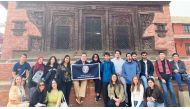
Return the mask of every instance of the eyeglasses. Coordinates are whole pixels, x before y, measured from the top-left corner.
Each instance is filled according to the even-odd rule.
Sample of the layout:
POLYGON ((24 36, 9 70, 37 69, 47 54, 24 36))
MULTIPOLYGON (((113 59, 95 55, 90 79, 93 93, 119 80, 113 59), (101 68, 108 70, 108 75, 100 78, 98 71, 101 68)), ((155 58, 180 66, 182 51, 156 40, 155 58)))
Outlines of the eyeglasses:
POLYGON ((144 56, 148 56, 146 55, 141 55, 144 56))

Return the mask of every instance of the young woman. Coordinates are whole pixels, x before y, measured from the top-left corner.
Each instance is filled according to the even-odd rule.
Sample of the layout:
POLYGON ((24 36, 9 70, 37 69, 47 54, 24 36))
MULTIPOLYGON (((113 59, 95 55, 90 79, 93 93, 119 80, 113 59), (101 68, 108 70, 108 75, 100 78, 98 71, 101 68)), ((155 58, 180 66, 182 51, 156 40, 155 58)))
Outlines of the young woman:
POLYGON ((110 82, 108 86, 108 95, 110 100, 108 102, 107 106, 110 107, 125 107, 125 98, 123 85, 120 83, 116 74, 112 74, 110 82))
POLYGON ((70 56, 68 55, 66 55, 63 60, 63 62, 59 65, 58 70, 57 77, 59 84, 60 88, 63 92, 64 93, 67 104, 69 105, 69 97, 71 89, 72 84, 71 75, 71 71, 70 56))
POLYGON ((147 106, 150 107, 164 107, 164 101, 163 94, 161 90, 159 88, 155 83, 154 79, 152 78, 150 78, 146 81, 148 81, 148 88, 146 90, 145 95, 145 99, 147 102, 147 106))
POLYGON ((43 57, 39 57, 36 62, 36 63, 32 68, 30 72, 28 84, 29 92, 29 102, 34 92, 35 91, 39 81, 37 81, 33 78, 37 76, 38 76, 38 79, 36 80, 42 80, 40 79, 44 78, 45 74, 45 65, 43 63, 43 57), (44 74, 39 74, 42 73, 44 74))
MULTIPOLYGON (((96 102, 99 101, 100 97, 101 89, 101 80, 99 79, 94 79, 95 85, 95 90, 96 96, 95 100, 96 102)), ((101 64, 101 62, 98 54, 94 54, 92 57, 92 61, 89 63, 97 63, 101 64)))
POLYGON ((138 77, 136 76, 135 75, 132 79, 131 92, 131 99, 132 107, 143 107, 144 105, 143 98, 144 94, 144 90, 143 86, 140 82, 138 77))
POLYGON ((22 85, 22 78, 20 76, 16 76, 10 89, 9 96, 9 101, 7 105, 7 107, 28 107, 29 104, 25 101, 26 96, 25 93, 24 87, 22 85))
POLYGON ((44 81, 40 81, 37 87, 37 88, 33 94, 30 101, 29 107, 45 107, 46 105, 46 98, 47 92, 45 88, 45 84, 44 81))
POLYGON ((58 87, 57 80, 53 79, 51 83, 51 87, 49 92, 48 90, 47 97, 47 107, 59 107, 61 105, 61 101, 63 97, 64 96, 62 91, 58 89, 58 87))
POLYGON ((46 85, 47 90, 49 91, 51 86, 51 81, 56 78, 56 76, 58 64, 57 60, 55 56, 51 56, 46 65, 46 67, 47 73, 45 77, 46 85))

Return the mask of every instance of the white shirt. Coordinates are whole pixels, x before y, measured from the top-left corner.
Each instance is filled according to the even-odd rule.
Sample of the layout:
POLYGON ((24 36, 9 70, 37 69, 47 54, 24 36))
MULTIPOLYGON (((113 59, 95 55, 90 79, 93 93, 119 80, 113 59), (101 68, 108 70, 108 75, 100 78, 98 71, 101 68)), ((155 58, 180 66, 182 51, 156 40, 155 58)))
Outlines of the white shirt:
POLYGON ((123 59, 119 58, 120 59, 114 58, 110 60, 114 63, 115 70, 118 75, 121 75, 122 71, 122 66, 125 62, 123 59))
POLYGON ((136 108, 137 106, 138 108, 143 100, 144 92, 144 88, 142 84, 140 84, 140 91, 137 91, 136 87, 132 93, 131 91, 131 100, 133 108, 134 106, 134 101, 138 101, 136 108))
POLYGON ((145 74, 147 77, 148 73, 148 69, 147 71, 148 67, 147 64, 147 60, 143 60, 143 61, 145 64, 145 74))

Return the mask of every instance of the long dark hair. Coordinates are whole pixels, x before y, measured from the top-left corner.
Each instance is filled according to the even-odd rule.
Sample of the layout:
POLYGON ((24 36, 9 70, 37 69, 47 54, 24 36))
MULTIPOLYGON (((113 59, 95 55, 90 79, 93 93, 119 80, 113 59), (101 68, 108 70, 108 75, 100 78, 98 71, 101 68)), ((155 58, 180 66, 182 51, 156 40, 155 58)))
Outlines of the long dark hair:
POLYGON ((135 85, 133 81, 135 77, 136 78, 138 79, 137 87, 137 91, 140 91, 140 84, 141 84, 139 79, 138 76, 133 76, 132 81, 131 88, 131 92, 135 91, 134 90, 135 85))
POLYGON ((65 56, 61 64, 59 65, 64 65, 65 59, 65 58, 69 57, 69 61, 67 67, 68 67, 70 68, 70 64, 71 66, 70 61, 71 59, 69 55, 65 55, 65 56))
POLYGON ((57 85, 57 89, 60 90, 59 83, 58 85, 58 80, 57 79, 53 79, 51 82, 50 90, 47 91, 50 92, 51 92, 52 88, 53 90, 52 86, 52 82, 55 81, 57 85))
POLYGON ((40 92, 40 84, 43 83, 45 88, 44 89, 42 92, 42 93, 46 93, 46 86, 44 81, 42 80, 38 83, 37 88, 38 92, 40 92))
POLYGON ((92 62, 90 63, 101 63, 100 59, 98 54, 93 54, 92 58, 92 62), (99 57, 98 58, 98 60, 96 62, 94 59, 95 56, 99 57))
MULTIPOLYGON (((154 84, 154 89, 158 88, 160 90, 159 86, 156 84, 155 85, 155 80, 152 78, 148 78, 147 81, 148 84, 148 81, 152 81, 154 84)), ((149 86, 148 85, 148 87, 149 87, 149 86)))
POLYGON ((113 73, 115 74, 112 74, 110 81, 109 85, 110 83, 110 87, 113 87, 114 85, 112 80, 112 76, 114 76, 115 75, 117 79, 116 78, 116 83, 114 84, 118 85, 121 84, 118 78, 117 74, 113 73))
POLYGON ((53 67, 56 68, 58 67, 58 62, 56 57, 55 56, 51 56, 48 61, 46 65, 46 66, 50 66, 51 62, 51 59, 54 58, 55 60, 53 67))

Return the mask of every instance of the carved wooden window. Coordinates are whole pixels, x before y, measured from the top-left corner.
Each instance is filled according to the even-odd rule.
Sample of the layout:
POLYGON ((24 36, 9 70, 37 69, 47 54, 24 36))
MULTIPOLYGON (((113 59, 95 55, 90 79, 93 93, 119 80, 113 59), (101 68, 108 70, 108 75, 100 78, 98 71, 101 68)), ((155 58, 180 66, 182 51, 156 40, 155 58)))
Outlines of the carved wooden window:
POLYGON ((131 34, 130 31, 131 21, 131 17, 130 15, 126 15, 124 16, 120 15, 118 16, 114 16, 114 28, 115 26, 114 31, 115 31, 114 34, 115 40, 114 44, 115 42, 115 47, 118 49, 130 49, 131 43, 130 38, 131 34))
POLYGON ((190 55, 190 43, 186 43, 185 45, 186 49, 186 54, 189 55, 190 55))
POLYGON ((40 38, 37 36, 29 36, 30 40, 29 38, 29 47, 30 51, 40 51, 41 49, 41 38, 40 38))
POLYGON ((159 37, 165 37, 166 35, 167 30, 166 29, 166 24, 161 23, 157 23, 159 24, 156 24, 156 29, 157 27, 156 31, 159 37))
POLYGON ((85 27, 85 49, 88 50, 101 50, 102 48, 102 41, 101 26, 101 17, 97 17, 91 16, 93 17, 88 16, 87 18, 86 16, 85 27))
POLYGON ((70 26, 56 26, 56 39, 57 37, 56 45, 56 49, 68 49, 69 47, 70 33, 70 26))
POLYGON ((13 30, 13 35, 18 36, 22 36, 23 34, 26 29, 25 28, 25 21, 13 21, 13 25, 12 32, 13 30))
POLYGON ((190 24, 185 24, 187 25, 183 25, 183 31, 186 33, 190 33, 190 24))

